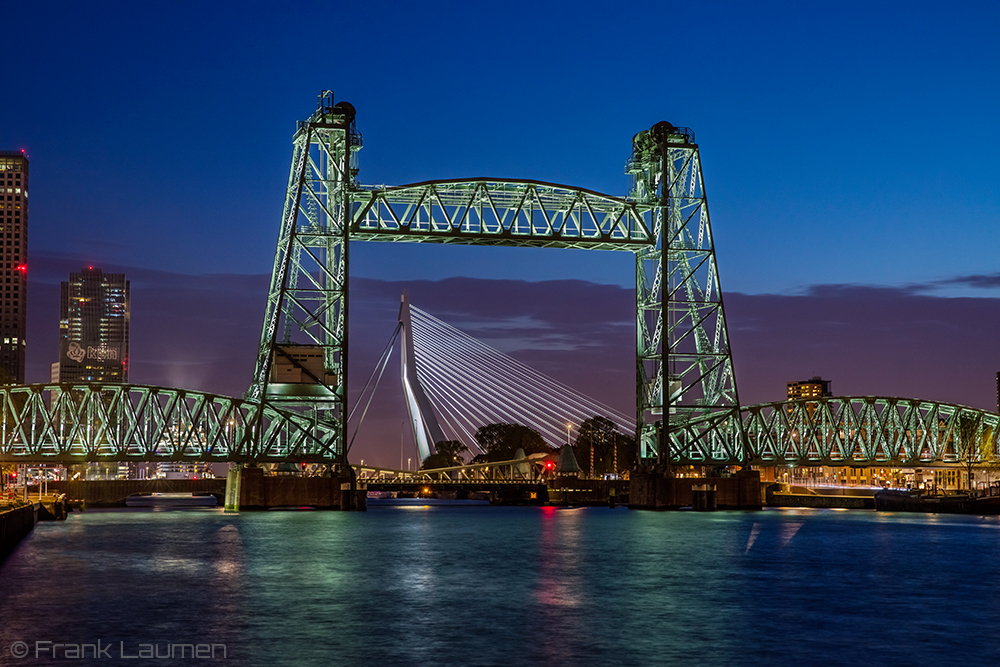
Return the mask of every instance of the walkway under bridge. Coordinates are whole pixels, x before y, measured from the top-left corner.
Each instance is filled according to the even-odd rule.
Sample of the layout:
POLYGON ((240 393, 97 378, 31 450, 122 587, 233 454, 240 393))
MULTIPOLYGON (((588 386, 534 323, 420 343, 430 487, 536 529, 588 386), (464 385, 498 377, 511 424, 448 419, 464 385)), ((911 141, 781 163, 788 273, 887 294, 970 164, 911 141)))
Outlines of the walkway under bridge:
POLYGON ((479 463, 442 468, 411 471, 360 465, 353 465, 359 481, 369 484, 426 484, 461 485, 470 483, 496 485, 503 485, 545 482, 545 458, 527 457, 520 459, 499 462, 479 463))

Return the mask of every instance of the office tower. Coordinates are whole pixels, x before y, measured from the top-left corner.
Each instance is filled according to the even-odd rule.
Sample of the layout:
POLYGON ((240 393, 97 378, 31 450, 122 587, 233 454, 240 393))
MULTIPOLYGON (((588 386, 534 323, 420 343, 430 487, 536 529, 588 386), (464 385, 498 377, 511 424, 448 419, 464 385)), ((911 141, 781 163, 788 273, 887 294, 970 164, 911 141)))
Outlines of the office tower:
POLYGON ((787 383, 787 399, 792 400, 817 397, 832 396, 830 388, 831 381, 825 380, 818 376, 814 376, 808 380, 787 383))
POLYGON ((64 383, 106 382, 123 383, 128 382, 130 289, 124 274, 104 274, 99 268, 85 267, 78 273, 70 273, 70 281, 61 283, 59 367, 53 369, 53 377, 64 383))
POLYGON ((22 151, 0 151, 0 240, 0 275, 2 279, 3 299, 0 323, 0 384, 23 384, 25 380, 26 271, 27 248, 28 178, 28 160, 22 151))

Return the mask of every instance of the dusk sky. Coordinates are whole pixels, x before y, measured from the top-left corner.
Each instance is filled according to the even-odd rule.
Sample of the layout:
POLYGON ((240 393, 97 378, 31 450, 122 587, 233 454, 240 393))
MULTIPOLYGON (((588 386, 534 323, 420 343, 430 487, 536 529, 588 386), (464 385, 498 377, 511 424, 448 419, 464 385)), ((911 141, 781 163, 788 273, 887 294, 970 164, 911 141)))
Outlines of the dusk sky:
MULTIPOLYGON (((295 122, 310 115, 322 88, 357 107, 362 184, 398 184, 433 179, 489 176, 553 181, 624 196, 629 183, 623 171, 633 135, 661 120, 693 128, 700 148, 741 399, 746 403, 782 399, 786 382, 819 375, 832 380, 834 393, 915 396, 994 409, 1000 323, 1000 51, 996 44, 1000 2, 855 2, 403 3, 11 2, 2 9, 5 93, 0 109, 0 149, 24 149, 30 157, 28 382, 46 381, 57 352, 58 282, 85 264, 126 272, 132 281, 132 381, 239 395, 250 381, 286 185, 295 122)), ((400 290, 409 286, 414 304, 621 410, 634 405, 633 266, 631 254, 357 243, 352 246, 352 377, 362 383, 394 328, 400 290)), ((404 410, 396 376, 376 402, 377 416, 362 431, 352 457, 394 464, 404 410)))

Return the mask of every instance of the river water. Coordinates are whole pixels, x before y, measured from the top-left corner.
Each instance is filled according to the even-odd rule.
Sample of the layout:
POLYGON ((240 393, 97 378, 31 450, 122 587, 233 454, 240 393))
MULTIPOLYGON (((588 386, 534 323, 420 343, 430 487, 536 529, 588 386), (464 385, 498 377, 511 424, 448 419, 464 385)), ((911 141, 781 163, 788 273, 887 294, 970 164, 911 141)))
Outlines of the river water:
POLYGON ((49 642, 103 646, 99 660, 64 660, 75 664, 107 664, 129 657, 139 664, 340 665, 871 665, 996 664, 1000 659, 1000 521, 995 518, 821 510, 775 510, 710 513, 508 507, 415 501, 372 502, 367 513, 311 512, 224 513, 217 509, 91 511, 60 523, 42 523, 0 567, 0 664, 61 664, 69 653, 52 658, 49 642), (215 660, 179 659, 178 646, 215 644, 215 660), (151 650, 165 656, 173 645, 175 660, 142 660, 151 650))

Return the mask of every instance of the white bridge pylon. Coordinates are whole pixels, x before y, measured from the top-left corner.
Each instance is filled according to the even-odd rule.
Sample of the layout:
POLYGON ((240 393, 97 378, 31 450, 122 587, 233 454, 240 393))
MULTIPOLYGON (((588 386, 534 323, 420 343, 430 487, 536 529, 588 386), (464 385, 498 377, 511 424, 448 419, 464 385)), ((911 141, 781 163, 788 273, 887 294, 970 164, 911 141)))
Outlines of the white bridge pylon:
POLYGON ((537 431, 550 446, 557 447, 567 439, 567 432, 579 427, 584 420, 599 416, 611 420, 622 434, 632 434, 635 430, 634 418, 535 370, 418 308, 411 306, 405 293, 402 299, 399 319, 402 326, 401 378, 419 455, 422 461, 433 452, 433 444, 442 440, 459 440, 475 453, 482 453, 475 440, 477 428, 492 423, 509 423, 527 426, 537 431))

